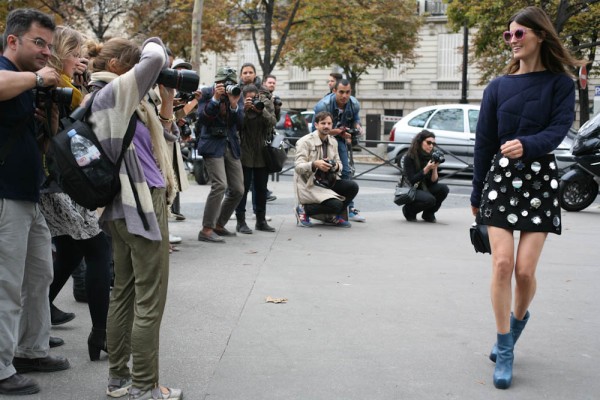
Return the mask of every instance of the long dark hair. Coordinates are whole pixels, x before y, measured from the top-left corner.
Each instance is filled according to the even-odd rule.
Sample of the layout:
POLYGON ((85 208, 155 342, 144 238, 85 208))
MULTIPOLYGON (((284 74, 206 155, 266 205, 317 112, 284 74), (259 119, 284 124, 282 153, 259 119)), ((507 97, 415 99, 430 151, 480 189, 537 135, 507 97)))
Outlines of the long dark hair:
POLYGON ((435 134, 432 132, 427 130, 423 130, 417 134, 413 139, 407 155, 413 159, 413 160, 418 161, 419 159, 419 154, 422 153, 422 144, 426 139, 431 138, 435 138, 435 134))
MULTIPOLYGON (((534 34, 542 40, 540 55, 543 66, 548 70, 554 73, 567 73, 572 75, 572 70, 568 67, 573 67, 585 65, 585 61, 579 60, 573 57, 563 45, 549 17, 541 8, 535 6, 531 6, 523 9, 514 14, 510 19, 507 24, 510 30, 510 23, 515 22, 531 29, 534 34)), ((513 58, 507 67, 505 71, 509 74, 517 72, 520 66, 519 60, 513 58)))

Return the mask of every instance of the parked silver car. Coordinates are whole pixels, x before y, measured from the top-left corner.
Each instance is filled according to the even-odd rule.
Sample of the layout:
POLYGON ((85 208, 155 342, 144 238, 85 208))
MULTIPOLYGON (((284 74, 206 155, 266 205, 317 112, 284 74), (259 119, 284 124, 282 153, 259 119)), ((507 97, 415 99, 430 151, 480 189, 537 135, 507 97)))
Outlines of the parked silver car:
MULTIPOLYGON (((427 129, 436 135, 437 147, 445 153, 446 162, 441 166, 441 170, 450 170, 472 173, 475 132, 480 109, 479 105, 461 104, 444 104, 418 108, 404 117, 394 125, 390 133, 388 149, 388 159, 393 161, 400 166, 402 158, 407 152, 413 137, 423 129, 427 129)), ((570 151, 573 140, 570 136, 567 136, 555 151, 559 169, 563 170, 573 163, 570 151)))

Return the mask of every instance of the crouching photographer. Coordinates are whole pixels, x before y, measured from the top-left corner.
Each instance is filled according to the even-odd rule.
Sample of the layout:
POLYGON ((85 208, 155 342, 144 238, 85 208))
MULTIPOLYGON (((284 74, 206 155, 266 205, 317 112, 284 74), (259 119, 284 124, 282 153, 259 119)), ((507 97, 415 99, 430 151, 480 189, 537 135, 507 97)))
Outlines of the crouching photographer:
POLYGON ((323 111, 315 114, 315 125, 317 130, 301 138, 296 145, 294 179, 296 195, 299 203, 295 210, 298 225, 302 227, 309 227, 313 225, 310 218, 321 219, 327 224, 342 227, 351 227, 347 219, 347 208, 358 193, 359 187, 355 181, 340 179, 342 164, 337 149, 338 145, 336 140, 330 137, 333 121, 331 113, 323 111))
POLYGON ((447 185, 439 183, 438 168, 445 160, 443 153, 435 148, 435 136, 431 131, 423 130, 413 138, 410 149, 404 158, 404 174, 410 185, 414 185, 418 183, 415 199, 414 201, 403 206, 403 214, 407 221, 416 221, 416 215, 422 212, 422 219, 427 222, 434 223, 436 222, 435 214, 439 209, 449 193, 449 189, 447 185))

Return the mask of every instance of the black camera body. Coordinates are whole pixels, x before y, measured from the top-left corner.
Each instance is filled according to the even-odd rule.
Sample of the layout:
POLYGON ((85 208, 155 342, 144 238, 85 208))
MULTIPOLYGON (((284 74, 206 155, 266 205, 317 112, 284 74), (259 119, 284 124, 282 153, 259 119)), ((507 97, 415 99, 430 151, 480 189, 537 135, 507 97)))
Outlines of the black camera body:
POLYGON ((180 92, 175 95, 175 98, 177 98, 187 103, 191 101, 195 98, 195 94, 192 92, 180 92))
POLYGON ((156 82, 170 88, 174 88, 178 91, 188 93, 198 90, 200 79, 198 74, 194 71, 182 69, 181 70, 166 68, 160 72, 156 82))
POLYGON ((73 92, 73 88, 57 88, 46 87, 42 88, 34 89, 34 92, 37 105, 44 104, 48 105, 51 103, 61 104, 65 104, 70 105, 72 101, 73 92))
POLYGON ((260 99, 259 95, 257 95, 252 99, 252 103, 255 108, 260 111, 264 110, 265 106, 264 102, 260 100, 260 99))
POLYGON ((322 160, 326 162, 332 167, 326 172, 319 169, 315 172, 315 184, 322 187, 327 188, 332 188, 337 180, 336 173, 334 170, 336 164, 335 160, 327 159, 322 160))
POLYGON ((281 98, 278 96, 274 96, 273 99, 273 103, 274 107, 281 107, 283 103, 282 102, 281 98))
POLYGON ((438 150, 434 150, 431 154, 431 160, 435 163, 441 164, 445 162, 445 158, 444 153, 438 150))

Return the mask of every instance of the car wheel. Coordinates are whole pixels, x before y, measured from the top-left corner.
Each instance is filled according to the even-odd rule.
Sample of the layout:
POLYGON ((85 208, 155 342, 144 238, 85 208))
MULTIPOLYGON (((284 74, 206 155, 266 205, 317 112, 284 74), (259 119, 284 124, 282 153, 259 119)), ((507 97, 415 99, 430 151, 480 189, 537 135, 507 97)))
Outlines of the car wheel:
POLYGON ((194 161, 193 173, 196 181, 199 185, 204 185, 208 183, 209 179, 208 173, 206 169, 205 164, 203 159, 198 159, 194 161))
POLYGON ((599 188, 597 183, 592 179, 589 180, 561 181, 559 187, 559 193, 558 193, 560 205, 565 211, 581 211, 593 203, 598 193, 599 188))
POLYGON ((404 164, 403 160, 408 151, 407 149, 403 149, 405 150, 401 150, 396 156, 395 159, 395 163, 400 169, 401 174, 403 173, 404 169, 404 164))

